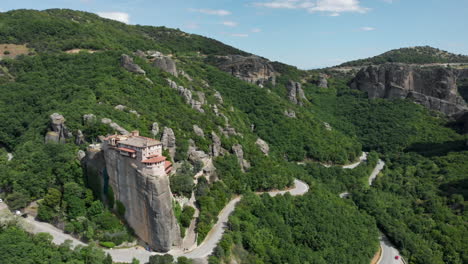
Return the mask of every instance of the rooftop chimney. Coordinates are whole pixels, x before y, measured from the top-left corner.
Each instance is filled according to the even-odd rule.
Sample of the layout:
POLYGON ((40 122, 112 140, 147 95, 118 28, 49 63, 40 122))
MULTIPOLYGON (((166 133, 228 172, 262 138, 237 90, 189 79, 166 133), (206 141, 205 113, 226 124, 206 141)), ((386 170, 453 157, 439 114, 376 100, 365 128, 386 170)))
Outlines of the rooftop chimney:
POLYGON ((131 132, 131 136, 135 136, 133 137, 138 136, 139 136, 139 131, 137 130, 135 130, 131 132))

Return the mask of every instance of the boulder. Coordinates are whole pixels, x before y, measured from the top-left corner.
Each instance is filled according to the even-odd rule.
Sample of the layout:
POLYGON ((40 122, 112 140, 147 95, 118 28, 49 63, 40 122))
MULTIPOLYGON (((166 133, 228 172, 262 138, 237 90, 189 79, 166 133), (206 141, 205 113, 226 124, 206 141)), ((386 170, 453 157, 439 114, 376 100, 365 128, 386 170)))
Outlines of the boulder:
POLYGON ((77 153, 77 158, 80 162, 82 160, 86 157, 86 153, 82 150, 79 150, 77 153))
POLYGON ((197 125, 193 125, 193 128, 194 132, 197 136, 205 138, 204 137, 204 133, 203 129, 202 129, 197 125))
POLYGON ((271 63, 267 60, 263 58, 256 56, 227 55, 229 56, 218 56, 217 66, 222 70, 229 73, 234 76, 242 80, 255 84, 264 86, 268 81, 274 85, 276 84, 276 78, 279 74, 275 70, 271 63))
POLYGON ((179 75, 178 74, 175 61, 170 57, 161 55, 156 57, 155 58, 152 65, 153 66, 171 74, 177 77, 179 75))
POLYGON ((269 146, 265 141, 260 138, 259 137, 255 143, 265 155, 268 155, 269 153, 269 146))
POLYGON ((447 115, 453 115, 468 110, 468 108, 462 97, 458 94, 458 90, 456 82, 459 72, 454 69, 442 67, 421 67, 412 65, 388 63, 376 66, 371 66, 361 69, 353 80, 349 84, 351 88, 360 90, 366 92, 371 99, 375 98, 398 99, 409 99, 430 109, 442 112, 447 115))
POLYGON ((83 116, 83 121, 85 125, 90 125, 95 124, 97 119, 95 115, 93 114, 86 114, 84 115, 83 116))
POLYGON ((151 129, 151 133, 153 136, 157 136, 157 135, 159 132, 159 126, 157 122, 154 122, 152 125, 151 129))
POLYGON ((127 107, 123 105, 118 105, 113 108, 120 111, 124 111, 127 107))
POLYGON ((288 93, 288 99, 293 103, 298 105, 302 105, 302 100, 306 100, 306 98, 304 92, 300 83, 290 80, 286 86, 288 93))
POLYGON ((295 111, 292 110, 292 109, 288 109, 284 111, 284 115, 287 117, 292 118, 296 118, 296 114, 295 111))
POLYGON ((142 74, 146 74, 146 73, 140 66, 135 63, 134 64, 133 58, 125 54, 122 54, 120 59, 121 65, 124 68, 128 71, 133 73, 142 74))
POLYGON ((161 142, 163 146, 164 149, 169 151, 169 154, 173 160, 176 152, 176 138, 174 133, 172 129, 167 127, 164 127, 163 133, 161 138, 161 142))

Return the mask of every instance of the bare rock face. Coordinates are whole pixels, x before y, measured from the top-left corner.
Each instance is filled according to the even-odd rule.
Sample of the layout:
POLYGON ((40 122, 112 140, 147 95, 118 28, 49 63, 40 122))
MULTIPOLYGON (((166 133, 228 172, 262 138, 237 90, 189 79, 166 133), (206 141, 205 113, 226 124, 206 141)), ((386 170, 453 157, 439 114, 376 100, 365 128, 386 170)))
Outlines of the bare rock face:
POLYGON ((227 55, 229 56, 218 56, 219 61, 217 66, 222 70, 229 73, 238 78, 247 82, 259 85, 263 85, 268 82, 271 82, 274 86, 276 83, 276 78, 279 74, 275 71, 269 60, 256 56, 227 55))
POLYGON ((259 137, 255 143, 265 155, 268 155, 269 153, 269 146, 265 141, 260 138, 259 137))
POLYGON ((193 129, 195 134, 200 137, 204 137, 204 133, 203 129, 202 129, 197 125, 193 125, 193 129))
POLYGON ((222 147, 221 146, 221 140, 219 136, 214 132, 212 130, 211 134, 212 142, 213 142, 211 146, 212 157, 216 157, 220 156, 222 147))
POLYGON ((286 87, 288 92, 288 99, 293 103, 298 105, 302 105, 302 100, 306 100, 306 98, 304 92, 300 83, 290 80, 286 87))
MULTIPOLYGON (((104 155, 105 169, 100 169, 102 175, 107 174, 109 181, 109 186, 112 187, 116 200, 120 201, 125 207, 125 218, 128 223, 133 229, 138 237, 150 245, 151 248, 160 252, 168 252, 172 247, 181 245, 180 230, 172 208, 172 194, 170 188, 168 176, 155 176, 145 173, 144 169, 140 170, 134 163, 134 159, 120 155, 119 153, 105 144, 103 148, 104 155)), ((93 155, 97 158, 101 155, 93 155)), ((93 164, 90 160, 87 164, 93 164)))
POLYGON ((402 64, 383 64, 378 66, 371 66, 361 69, 356 76, 350 83, 350 87, 356 89, 367 92, 370 98, 384 98, 393 99, 400 98, 402 99, 407 98, 430 109, 439 111, 448 115, 452 115, 468 109, 466 104, 462 98, 458 95, 458 91, 456 83, 458 72, 450 68, 436 67, 420 67, 402 64))
POLYGON ((48 143, 54 142, 57 143, 65 143, 66 139, 67 138, 71 137, 71 133, 69 133, 64 123, 65 123, 65 118, 61 115, 57 113, 54 113, 50 115, 50 127, 51 131, 48 132, 45 137, 45 142, 48 143))
POLYGON ((236 156, 238 160, 242 171, 245 172, 245 170, 250 168, 250 163, 246 160, 244 159, 244 155, 242 145, 238 144, 236 144, 232 146, 232 150, 236 156))
POLYGON ((175 61, 170 57, 168 56, 161 55, 156 57, 155 58, 152 65, 155 67, 167 72, 177 77, 178 75, 178 73, 175 61))
POLYGON ((161 142, 163 146, 163 148, 169 150, 170 155, 173 160, 176 152, 176 138, 174 133, 172 129, 167 127, 164 127, 163 133, 161 138, 161 142))
POLYGON ((121 57, 120 62, 121 60, 121 66, 130 72, 140 74, 146 74, 146 73, 140 66, 135 63, 134 64, 133 58, 125 54, 122 54, 121 57))
POLYGON ((328 82, 327 75, 326 75, 322 73, 320 73, 319 76, 318 83, 318 87, 323 88, 328 88, 328 82))
POLYGON ((154 122, 152 125, 151 129, 151 133, 153 136, 157 136, 157 135, 159 132, 159 126, 157 122, 154 122))

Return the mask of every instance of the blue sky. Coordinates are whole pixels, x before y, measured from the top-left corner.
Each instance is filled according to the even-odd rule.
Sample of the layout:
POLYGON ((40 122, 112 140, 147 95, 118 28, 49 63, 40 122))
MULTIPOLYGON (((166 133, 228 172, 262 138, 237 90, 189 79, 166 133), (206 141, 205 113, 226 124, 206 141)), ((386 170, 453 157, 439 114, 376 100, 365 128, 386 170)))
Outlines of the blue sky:
POLYGON ((373 56, 394 48, 422 45, 429 45, 456 53, 468 54, 468 0, 174 0, 168 1, 156 0, 1 0, 0 11, 22 8, 34 9, 67 8, 93 12, 132 24, 166 26, 210 37, 244 50, 270 59, 287 63, 305 69, 315 68, 335 65, 346 61, 373 56))

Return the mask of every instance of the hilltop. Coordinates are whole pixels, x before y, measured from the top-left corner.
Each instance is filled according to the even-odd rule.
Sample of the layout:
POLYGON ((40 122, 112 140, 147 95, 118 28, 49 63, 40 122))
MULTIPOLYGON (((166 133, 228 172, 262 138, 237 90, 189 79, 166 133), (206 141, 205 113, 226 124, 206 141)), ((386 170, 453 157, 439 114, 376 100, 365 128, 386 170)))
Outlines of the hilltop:
POLYGON ((442 50, 428 46, 417 46, 413 47, 395 49, 373 57, 346 62, 338 66, 339 67, 360 66, 375 65, 387 63, 396 63, 419 64, 446 63, 468 63, 468 55, 455 54, 442 50))

